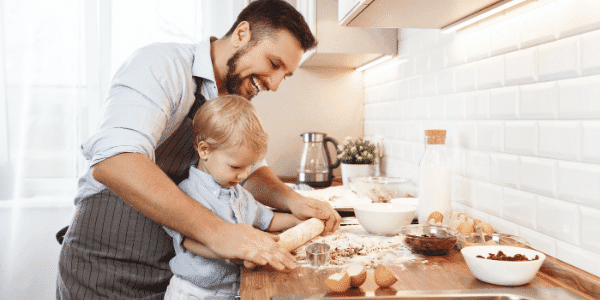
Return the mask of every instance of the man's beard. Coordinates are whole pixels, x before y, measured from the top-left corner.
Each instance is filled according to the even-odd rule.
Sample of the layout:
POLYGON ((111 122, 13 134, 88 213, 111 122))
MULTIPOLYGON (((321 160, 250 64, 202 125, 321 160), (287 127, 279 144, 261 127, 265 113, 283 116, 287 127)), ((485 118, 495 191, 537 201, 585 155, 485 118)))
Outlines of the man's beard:
MULTIPOLYGON (((227 63, 228 69, 225 80, 225 86, 228 94, 233 94, 240 95, 240 90, 243 80, 239 74, 235 73, 237 61, 242 55, 246 53, 247 49, 247 46, 235 52, 233 56, 229 59, 227 63)), ((250 95, 246 97, 249 101, 254 95, 250 95)))

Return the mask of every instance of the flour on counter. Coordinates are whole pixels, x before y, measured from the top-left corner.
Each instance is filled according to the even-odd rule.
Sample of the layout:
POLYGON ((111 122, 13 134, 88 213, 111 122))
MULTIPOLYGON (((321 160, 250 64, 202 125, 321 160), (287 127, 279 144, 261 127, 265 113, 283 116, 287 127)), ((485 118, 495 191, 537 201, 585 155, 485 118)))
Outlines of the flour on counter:
POLYGON ((317 242, 329 244, 331 248, 329 265, 324 267, 339 267, 346 266, 352 263, 359 262, 363 264, 367 269, 372 268, 378 264, 389 264, 400 265, 405 262, 422 259, 418 256, 413 254, 409 249, 405 247, 400 236, 382 236, 369 233, 360 225, 341 226, 334 234, 317 237, 294 251, 298 265, 312 267, 306 260, 306 254, 305 249, 308 244, 317 242))

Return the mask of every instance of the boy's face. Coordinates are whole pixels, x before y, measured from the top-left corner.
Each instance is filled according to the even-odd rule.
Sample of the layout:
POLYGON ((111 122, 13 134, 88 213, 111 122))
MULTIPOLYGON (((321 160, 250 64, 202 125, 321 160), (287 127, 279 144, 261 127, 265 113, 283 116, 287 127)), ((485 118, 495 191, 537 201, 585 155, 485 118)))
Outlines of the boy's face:
POLYGON ((236 185, 249 176, 252 165, 258 162, 259 158, 247 146, 237 146, 216 150, 209 150, 208 145, 203 141, 201 141, 198 146, 198 151, 201 161, 208 172, 221 187, 228 188, 236 185))
POLYGON ((258 41, 256 45, 251 45, 247 44, 241 49, 236 52, 228 61, 228 71, 225 79, 225 83, 228 93, 241 95, 250 100, 261 91, 267 90, 277 91, 280 84, 285 78, 291 76, 298 66, 304 52, 298 40, 293 37, 293 35, 286 30, 281 30, 276 34, 274 38, 268 37, 264 37, 258 41))

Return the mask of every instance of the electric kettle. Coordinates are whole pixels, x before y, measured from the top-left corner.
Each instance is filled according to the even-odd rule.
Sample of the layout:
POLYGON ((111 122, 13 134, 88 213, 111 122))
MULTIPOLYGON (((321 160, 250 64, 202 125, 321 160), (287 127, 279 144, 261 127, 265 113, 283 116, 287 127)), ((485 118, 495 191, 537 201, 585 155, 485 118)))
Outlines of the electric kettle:
POLYGON ((333 177, 333 170, 340 165, 340 161, 335 154, 335 163, 331 164, 331 157, 326 144, 328 142, 332 142, 337 151, 338 144, 333 138, 327 137, 325 133, 313 132, 307 132, 300 135, 303 139, 304 144, 300 164, 298 170, 298 177, 297 184, 306 184, 312 187, 327 187, 331 185, 333 177))

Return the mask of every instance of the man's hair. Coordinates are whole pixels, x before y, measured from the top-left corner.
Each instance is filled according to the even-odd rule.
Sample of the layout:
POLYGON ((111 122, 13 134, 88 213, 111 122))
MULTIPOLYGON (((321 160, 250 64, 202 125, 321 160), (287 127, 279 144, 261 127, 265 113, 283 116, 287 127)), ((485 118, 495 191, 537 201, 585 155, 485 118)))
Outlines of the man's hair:
POLYGON ((254 44, 265 36, 274 36, 279 30, 287 30, 298 40, 302 48, 305 52, 317 46, 316 39, 311 32, 303 16, 290 4, 282 0, 258 0, 252 2, 245 8, 241 12, 238 16, 237 20, 226 34, 226 37, 230 36, 241 22, 246 21, 250 24, 251 36, 251 42, 254 44))
POLYGON ((212 100, 207 101, 199 108, 194 117, 193 122, 193 139, 196 150, 199 142, 203 141, 208 144, 210 150, 219 150, 237 146, 245 146, 252 150, 258 157, 262 157, 266 154, 268 142, 268 136, 263 127, 257 112, 253 105, 246 98, 236 95, 224 95, 212 100))

